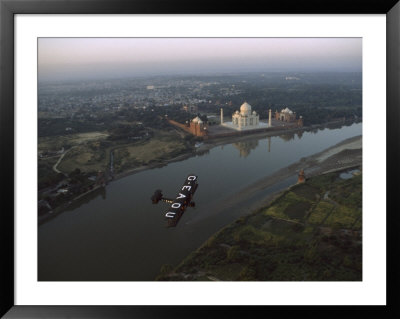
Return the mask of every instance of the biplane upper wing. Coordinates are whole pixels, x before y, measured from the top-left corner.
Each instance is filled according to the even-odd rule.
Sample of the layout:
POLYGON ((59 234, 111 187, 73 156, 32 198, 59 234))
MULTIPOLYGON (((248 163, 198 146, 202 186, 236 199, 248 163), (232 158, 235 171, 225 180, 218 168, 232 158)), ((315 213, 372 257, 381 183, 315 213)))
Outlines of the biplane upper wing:
POLYGON ((178 222, 188 205, 190 205, 193 196, 198 186, 197 179, 198 177, 193 174, 192 175, 188 175, 183 185, 179 191, 176 197, 171 204, 168 210, 165 214, 165 216, 168 222, 168 227, 172 227, 176 226, 178 222))

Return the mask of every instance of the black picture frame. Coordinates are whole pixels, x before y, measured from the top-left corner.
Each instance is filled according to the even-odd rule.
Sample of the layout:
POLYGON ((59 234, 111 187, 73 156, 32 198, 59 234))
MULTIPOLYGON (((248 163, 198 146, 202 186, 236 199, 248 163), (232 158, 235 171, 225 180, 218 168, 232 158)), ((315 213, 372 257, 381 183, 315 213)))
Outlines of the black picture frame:
POLYGON ((398 138, 400 134, 399 116, 400 96, 399 68, 400 28, 400 3, 396 0, 319 0, 290 0, 262 2, 245 1, 241 2, 213 1, 206 0, 199 2, 176 0, 41 0, 0 0, 0 30, 1 34, 0 67, 0 172, 1 179, 0 238, 1 251, 0 260, 0 314, 6 318, 156 318, 164 317, 185 318, 203 318, 211 314, 220 317, 236 316, 243 317, 259 315, 273 317, 302 316, 349 317, 371 316, 375 318, 394 318, 400 316, 398 303, 399 263, 396 259, 396 247, 399 242, 399 233, 396 229, 398 222, 398 207, 395 200, 396 183, 399 179, 398 169, 399 157, 398 138), (14 304, 14 159, 14 14, 64 14, 149 14, 233 14, 237 13, 258 14, 385 14, 387 23, 387 109, 386 172, 379 171, 387 176, 387 215, 387 306, 244 306, 236 307, 214 306, 55 306, 19 306, 14 304))

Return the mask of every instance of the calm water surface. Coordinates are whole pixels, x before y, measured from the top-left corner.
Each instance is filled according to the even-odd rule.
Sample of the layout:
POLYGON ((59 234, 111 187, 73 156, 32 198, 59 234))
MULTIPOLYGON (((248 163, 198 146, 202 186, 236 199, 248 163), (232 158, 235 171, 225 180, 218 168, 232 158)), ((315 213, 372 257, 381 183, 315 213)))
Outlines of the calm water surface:
MULTIPOLYGON (((305 157, 321 151, 345 139, 362 134, 362 123, 334 129, 325 129, 273 137, 267 137, 215 147, 206 153, 162 167, 141 172, 110 183, 104 191, 92 195, 69 210, 40 226, 38 233, 38 268, 39 280, 62 281, 152 281, 159 272, 161 266, 165 264, 176 265, 192 251, 199 247, 205 240, 219 229, 242 215, 248 213, 248 201, 229 209, 220 208, 225 199, 258 180, 305 157), (187 175, 192 173, 198 175, 199 186, 194 197, 196 207, 187 209, 176 228, 165 228, 164 214, 168 207, 166 203, 152 204, 150 198, 155 189, 161 188, 166 197, 175 197, 187 175)), ((296 177, 294 176, 254 196, 251 200, 286 187, 296 182, 296 177)))

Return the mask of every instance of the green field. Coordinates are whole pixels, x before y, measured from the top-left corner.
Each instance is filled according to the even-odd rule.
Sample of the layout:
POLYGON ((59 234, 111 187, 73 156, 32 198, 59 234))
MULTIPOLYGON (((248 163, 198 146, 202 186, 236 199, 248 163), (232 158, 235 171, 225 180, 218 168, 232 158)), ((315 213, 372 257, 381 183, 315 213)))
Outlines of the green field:
MULTIPOLYGON (((39 137, 38 142, 38 153, 55 152, 64 149, 64 154, 56 168, 63 173, 69 173, 78 168, 83 172, 91 172, 95 173, 100 170, 104 171, 109 160, 107 154, 107 140, 108 134, 104 132, 91 132, 87 133, 81 133, 59 136, 43 137, 39 137)), ((53 168, 62 155, 60 154, 48 156, 39 157, 38 162, 39 171, 38 174, 40 184, 46 181, 51 177, 57 175, 53 168)), ((56 178, 52 178, 55 182, 56 178)))
POLYGON ((192 147, 179 136, 177 132, 173 131, 170 132, 166 131, 155 131, 154 136, 149 140, 129 145, 124 145, 114 149, 114 170, 118 173, 134 168, 151 164, 161 163, 165 161, 192 150, 192 147))
MULTIPOLYGON (((114 150, 114 168, 115 172, 119 173, 142 166, 151 164, 160 163, 192 150, 190 143, 184 139, 175 130, 169 131, 153 130, 154 135, 150 138, 141 140, 123 141, 113 141, 107 140, 108 134, 103 132, 95 132, 72 134, 64 136, 46 137, 39 138, 38 151, 43 152, 50 151, 55 152, 64 148, 65 154, 56 168, 64 173, 69 173, 78 168, 83 172, 87 172, 95 173, 99 171, 105 171, 109 165, 110 161, 110 151, 114 150)), ((52 167, 57 161, 60 156, 52 156, 53 160, 45 159, 39 159, 41 170, 38 177, 54 173, 52 167), (51 166, 46 164, 46 162, 52 162, 51 166)))
POLYGON ((57 167, 60 171, 68 173, 78 168, 83 172, 92 172, 105 171, 109 162, 109 152, 108 147, 104 147, 104 146, 97 142, 93 142, 75 146, 69 149, 57 167))
POLYGON ((157 280, 198 280, 257 281, 362 281, 361 209, 362 205, 362 174, 348 179, 341 179, 337 172, 308 179, 305 183, 296 185, 286 190, 268 206, 260 209, 252 214, 241 218, 219 231, 175 268, 164 265, 157 280))
POLYGON ((53 150, 55 151, 60 149, 63 147, 67 149, 73 146, 81 145, 90 142, 94 142, 106 139, 108 136, 108 134, 104 132, 90 132, 88 133, 80 133, 67 135, 57 136, 43 137, 39 137, 38 144, 38 151, 53 150))

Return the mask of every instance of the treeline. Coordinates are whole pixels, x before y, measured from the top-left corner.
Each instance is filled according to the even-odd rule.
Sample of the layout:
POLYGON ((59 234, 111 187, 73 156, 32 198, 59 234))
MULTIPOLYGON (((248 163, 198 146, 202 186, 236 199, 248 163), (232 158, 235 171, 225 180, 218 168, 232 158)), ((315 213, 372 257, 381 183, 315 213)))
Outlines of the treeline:
POLYGON ((65 135, 76 133, 81 133, 102 130, 104 126, 100 125, 93 121, 82 120, 78 120, 66 118, 38 118, 38 137, 65 135))
MULTIPOLYGON (((133 122, 141 123, 144 127, 162 129, 170 126, 165 117, 165 108, 158 107, 153 109, 140 109, 128 108, 113 112, 107 112, 97 113, 94 117, 91 111, 79 112, 79 117, 57 118, 38 118, 38 133, 39 137, 65 135, 76 133, 82 133, 96 131, 118 131, 118 126, 120 123, 133 122)), ((136 129, 132 124, 129 128, 133 134, 136 129)), ((121 130, 127 129, 127 126, 124 126, 121 130)))
POLYGON ((357 87, 342 85, 321 84, 317 85, 304 84, 290 85, 289 84, 277 86, 263 86, 246 84, 239 94, 230 96, 222 96, 215 93, 213 98, 211 99, 212 103, 203 103, 198 106, 207 111, 212 111, 215 105, 222 107, 233 105, 236 109, 245 101, 254 106, 255 110, 270 108, 279 110, 287 106, 291 108, 298 106, 306 105, 312 107, 357 107, 362 105, 362 92, 361 87, 357 87))
POLYGON ((152 131, 149 131, 144 128, 143 125, 135 125, 121 124, 117 124, 109 130, 110 136, 109 134, 108 139, 114 141, 114 140, 137 139, 141 139, 147 136, 147 137, 152 136, 152 131))
POLYGON ((271 109, 273 117, 276 111, 288 107, 297 114, 297 117, 303 116, 305 125, 321 124, 339 118, 362 118, 362 94, 361 90, 356 90, 348 89, 338 86, 312 86, 314 87, 295 91, 284 89, 270 90, 264 89, 262 90, 250 89, 245 93, 227 98, 218 98, 212 103, 204 103, 199 105, 199 112, 220 113, 220 108, 223 107, 225 116, 229 116, 239 109, 241 104, 246 101, 251 105, 253 110, 257 112, 262 120, 268 119, 268 110, 271 109))
MULTIPOLYGON (((53 209, 67 202, 77 196, 83 193, 93 189, 95 186, 95 181, 87 179, 95 173, 88 173, 82 172, 78 167, 71 172, 67 175, 59 173, 49 174, 40 178, 39 185, 39 189, 49 186, 54 186, 54 183, 65 183, 61 186, 68 189, 68 192, 64 193, 56 193, 56 190, 53 190, 50 194, 44 195, 45 194, 39 195, 39 200, 45 200, 53 209), (49 175, 52 180, 50 185, 45 185, 49 175)), ((43 206, 41 208, 42 213, 49 211, 47 210, 43 210, 43 206)))
POLYGON ((326 108, 313 108, 309 106, 297 106, 292 109, 299 115, 303 116, 304 120, 304 125, 306 126, 315 124, 319 124, 343 118, 348 119, 352 119, 356 120, 362 117, 362 107, 349 108, 340 108, 336 109, 334 108, 330 109, 326 108))
POLYGON ((41 167, 39 163, 38 183, 38 188, 39 190, 43 189, 47 187, 53 186, 62 181, 65 177, 62 173, 55 173, 57 172, 47 170, 43 172, 41 172, 41 167))

